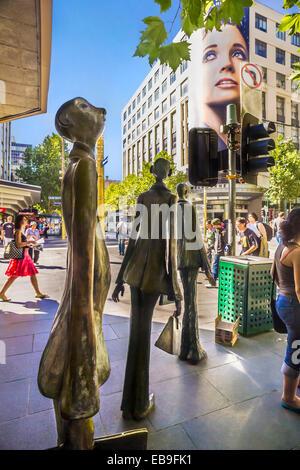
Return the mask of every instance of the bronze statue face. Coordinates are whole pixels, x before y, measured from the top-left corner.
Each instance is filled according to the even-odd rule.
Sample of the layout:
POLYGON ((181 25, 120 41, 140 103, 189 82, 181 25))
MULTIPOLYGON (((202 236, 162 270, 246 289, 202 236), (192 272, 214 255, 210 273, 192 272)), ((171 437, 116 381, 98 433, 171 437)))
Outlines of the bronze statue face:
POLYGON ((150 168, 150 172, 154 174, 159 180, 163 180, 164 179, 172 174, 172 170, 170 167, 170 162, 167 160, 163 158, 158 158, 150 168))
POLYGON ((176 188, 177 192, 178 195, 180 199, 184 199, 188 198, 188 197, 190 193, 190 189, 188 185, 184 183, 179 183, 176 188))
POLYGON ((86 100, 80 97, 77 97, 63 104, 56 113, 55 122, 55 126, 59 134, 64 138, 72 142, 82 142, 94 146, 98 138, 102 133, 104 128, 106 111, 104 108, 98 108, 92 105, 86 100))

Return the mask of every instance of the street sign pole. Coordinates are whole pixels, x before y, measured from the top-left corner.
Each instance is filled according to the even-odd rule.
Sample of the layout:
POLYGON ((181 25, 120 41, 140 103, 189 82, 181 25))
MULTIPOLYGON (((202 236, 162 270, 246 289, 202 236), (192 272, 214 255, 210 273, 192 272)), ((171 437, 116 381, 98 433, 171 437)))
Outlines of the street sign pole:
POLYGON ((236 169, 236 159, 238 143, 236 139, 236 135, 239 129, 239 125, 237 121, 236 106, 235 104, 229 104, 226 108, 226 125, 221 127, 221 132, 227 134, 228 158, 228 174, 226 177, 229 181, 229 210, 228 233, 228 242, 230 249, 228 254, 235 256, 236 252, 236 182, 237 178, 236 169))

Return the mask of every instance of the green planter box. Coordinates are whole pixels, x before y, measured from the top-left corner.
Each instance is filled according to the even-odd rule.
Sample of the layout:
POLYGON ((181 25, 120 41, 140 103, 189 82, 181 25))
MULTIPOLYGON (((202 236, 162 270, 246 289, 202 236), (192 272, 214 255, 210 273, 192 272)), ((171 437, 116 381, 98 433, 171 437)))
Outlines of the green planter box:
POLYGON ((234 257, 220 257, 219 276, 218 305, 218 314, 222 316, 222 320, 234 323, 239 316, 239 333, 244 336, 248 336, 257 333, 269 330, 273 328, 272 317, 270 306, 270 300, 272 285, 272 279, 270 273, 272 260, 258 257, 246 257, 238 256, 234 257))

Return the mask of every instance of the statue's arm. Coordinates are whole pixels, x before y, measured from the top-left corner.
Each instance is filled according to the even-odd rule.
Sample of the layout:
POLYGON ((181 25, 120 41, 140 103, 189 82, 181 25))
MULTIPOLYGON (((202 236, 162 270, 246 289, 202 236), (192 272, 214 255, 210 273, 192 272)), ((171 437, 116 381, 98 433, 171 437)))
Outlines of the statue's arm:
POLYGON ((116 284, 121 284, 124 282, 123 277, 124 272, 129 261, 132 255, 133 250, 135 245, 135 238, 131 236, 133 235, 131 234, 137 234, 140 224, 140 211, 138 208, 138 206, 143 204, 143 195, 141 194, 138 198, 137 203, 137 207, 135 213, 132 229, 129 238, 128 244, 124 257, 120 270, 116 279, 116 284))

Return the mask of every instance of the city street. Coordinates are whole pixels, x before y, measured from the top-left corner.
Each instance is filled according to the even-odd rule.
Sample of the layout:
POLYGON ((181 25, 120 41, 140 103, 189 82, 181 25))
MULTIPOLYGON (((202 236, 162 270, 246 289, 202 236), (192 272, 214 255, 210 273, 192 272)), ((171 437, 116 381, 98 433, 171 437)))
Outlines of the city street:
MULTIPOLYGON (((155 392, 156 408, 145 420, 139 422, 122 420, 120 407, 128 341, 130 298, 130 288, 126 286, 124 296, 118 304, 111 301, 111 294, 122 259, 118 254, 117 246, 112 240, 109 244, 112 280, 104 311, 103 324, 104 335, 111 363, 111 375, 100 391, 100 412, 94 417, 96 437, 142 427, 146 427, 149 431, 148 448, 158 450, 229 449, 300 449, 299 415, 284 409, 280 405, 282 378, 280 370, 286 346, 286 337, 272 331, 247 338, 240 337, 233 348, 217 345, 214 340, 214 321, 217 315, 217 289, 205 289, 205 276, 200 274, 198 280, 198 306, 201 343, 209 357, 197 365, 190 365, 156 348, 154 344, 169 316, 174 311, 174 304, 156 307, 153 320, 150 377, 150 391, 155 392)), ((6 364, 0 364, 0 449, 44 449, 56 446, 56 428, 52 401, 40 395, 36 381, 40 357, 48 337, 64 286, 66 255, 66 241, 49 239, 41 256, 38 279, 41 291, 50 294, 48 299, 36 300, 29 278, 17 279, 7 294, 12 298, 12 302, 0 304, 0 338, 6 346, 6 364)), ((0 279, 3 284, 8 261, 1 259, 0 268, 0 279)), ((271 242, 271 254, 276 246, 276 240, 271 242)))

